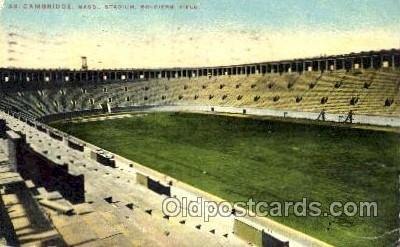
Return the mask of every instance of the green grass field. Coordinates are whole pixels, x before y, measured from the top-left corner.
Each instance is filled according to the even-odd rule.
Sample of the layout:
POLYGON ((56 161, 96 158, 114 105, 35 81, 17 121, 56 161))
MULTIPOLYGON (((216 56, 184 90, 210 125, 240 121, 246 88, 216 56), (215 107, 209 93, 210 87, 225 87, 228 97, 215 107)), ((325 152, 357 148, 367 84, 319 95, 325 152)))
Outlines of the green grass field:
POLYGON ((326 211, 331 201, 376 201, 378 205, 378 217, 322 217, 272 217, 278 221, 336 246, 394 246, 399 233, 384 234, 398 227, 399 198, 398 189, 399 135, 395 133, 321 125, 212 115, 184 113, 150 113, 129 118, 85 123, 53 123, 52 126, 113 152, 176 178, 201 189, 231 201, 246 200, 250 197, 258 201, 298 201, 304 197, 323 204, 322 210, 326 211))

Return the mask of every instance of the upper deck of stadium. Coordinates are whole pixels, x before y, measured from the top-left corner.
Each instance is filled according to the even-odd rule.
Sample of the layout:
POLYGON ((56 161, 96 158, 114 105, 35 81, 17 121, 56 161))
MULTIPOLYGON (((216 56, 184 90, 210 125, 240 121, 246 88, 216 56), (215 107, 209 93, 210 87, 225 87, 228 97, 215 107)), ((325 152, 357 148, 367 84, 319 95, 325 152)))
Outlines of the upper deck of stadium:
POLYGON ((8 82, 13 83, 17 82, 21 83, 26 82, 69 82, 87 82, 110 81, 161 78, 171 78, 209 76, 232 75, 241 75, 275 73, 297 72, 300 73, 308 71, 326 71, 362 69, 400 68, 400 49, 388 49, 390 50, 368 51, 338 55, 324 56, 286 60, 275 61, 256 63, 209 67, 192 67, 170 68, 130 68, 92 70, 84 69, 80 70, 62 69, 40 69, 18 68, 0 68, 0 82, 3 85, 8 82))

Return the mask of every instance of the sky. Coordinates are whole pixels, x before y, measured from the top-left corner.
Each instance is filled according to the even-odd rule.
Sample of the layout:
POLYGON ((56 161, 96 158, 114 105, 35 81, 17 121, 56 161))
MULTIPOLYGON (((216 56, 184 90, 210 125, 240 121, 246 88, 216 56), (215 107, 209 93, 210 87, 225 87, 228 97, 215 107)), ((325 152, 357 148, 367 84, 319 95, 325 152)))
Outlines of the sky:
POLYGON ((361 51, 400 48, 400 0, 253 0, 120 0, 108 1, 94 0, 90 1, 74 0, 0 0, 0 67, 49 68, 79 68, 81 64, 80 56, 87 56, 89 68, 136 68, 181 67, 226 65, 339 54, 361 51), (37 9, 29 7, 43 3, 64 5, 69 5, 71 9, 37 9), (112 8, 111 4, 120 5, 120 9, 112 8))

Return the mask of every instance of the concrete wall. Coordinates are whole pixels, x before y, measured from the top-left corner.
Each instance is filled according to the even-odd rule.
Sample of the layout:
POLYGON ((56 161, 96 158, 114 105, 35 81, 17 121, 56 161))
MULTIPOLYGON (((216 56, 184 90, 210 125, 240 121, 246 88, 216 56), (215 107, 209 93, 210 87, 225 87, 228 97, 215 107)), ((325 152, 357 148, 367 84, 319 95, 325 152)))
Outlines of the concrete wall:
MULTIPOLYGON (((147 111, 154 112, 171 112, 175 111, 194 112, 205 112, 226 113, 241 114, 259 116, 266 116, 286 118, 314 120, 341 123, 351 123, 345 120, 349 116, 346 114, 341 114, 325 113, 325 120, 319 119, 320 113, 316 112, 303 112, 284 110, 243 107, 216 106, 208 105, 155 105, 151 106, 144 106, 119 108, 112 111, 116 113, 131 112, 143 112, 147 111)), ((361 115, 352 114, 352 123, 357 124, 361 124, 381 126, 400 127, 400 117, 394 116, 361 115)), ((49 122, 58 120, 67 119, 70 117, 70 113, 57 113, 59 114, 50 115, 43 117, 41 120, 45 122, 49 122)), ((94 116, 97 114, 89 114, 94 116)))
POLYGON ((262 243, 262 230, 248 224, 238 219, 235 219, 234 224, 233 233, 239 237, 257 246, 263 246, 262 243))
MULTIPOLYGON (((158 112, 167 111, 177 111, 200 112, 232 113, 237 114, 243 114, 243 110, 246 110, 246 115, 263 116, 279 117, 286 118, 303 119, 316 120, 320 114, 315 112, 301 112, 280 110, 266 109, 257 108, 239 107, 206 106, 191 106, 157 106, 145 110, 158 112)), ((400 117, 377 116, 363 115, 353 115, 353 119, 352 123, 385 126, 400 127, 400 117)), ((325 121, 336 122, 340 123, 345 121, 347 115, 337 114, 325 113, 325 121)))

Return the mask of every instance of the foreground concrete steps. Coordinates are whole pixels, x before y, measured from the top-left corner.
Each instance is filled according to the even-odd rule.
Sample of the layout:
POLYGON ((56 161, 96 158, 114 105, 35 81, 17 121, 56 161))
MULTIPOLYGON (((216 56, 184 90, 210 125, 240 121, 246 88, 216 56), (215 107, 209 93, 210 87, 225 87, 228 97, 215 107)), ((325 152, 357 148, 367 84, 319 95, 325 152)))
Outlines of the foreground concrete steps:
MULTIPOLYGON (((56 230, 57 233, 61 234, 67 246, 73 246, 77 245, 82 246, 132 246, 132 244, 127 237, 123 236, 120 231, 111 224, 110 224, 99 214, 94 211, 90 204, 86 203, 73 205, 63 198, 58 191, 48 192, 44 187, 36 187, 33 182, 28 180, 23 182, 29 185, 31 191, 35 196, 38 201, 38 203, 49 219, 56 230)), ((47 239, 46 233, 38 235, 37 238, 47 239)))
POLYGON ((0 196, 0 205, 7 213, 12 229, 7 229, 8 231, 12 231, 15 236, 18 245, 25 246, 40 245, 45 246, 49 245, 66 246, 62 238, 52 225, 51 223, 37 203, 35 199, 26 186, 24 180, 15 172, 11 178, 12 172, 7 172, 5 173, 0 173, 0 185, 1 189, 0 196))

